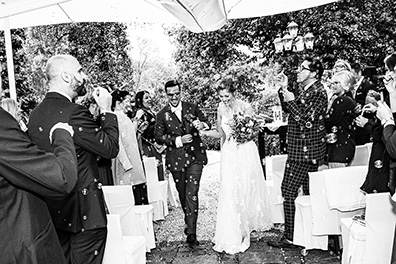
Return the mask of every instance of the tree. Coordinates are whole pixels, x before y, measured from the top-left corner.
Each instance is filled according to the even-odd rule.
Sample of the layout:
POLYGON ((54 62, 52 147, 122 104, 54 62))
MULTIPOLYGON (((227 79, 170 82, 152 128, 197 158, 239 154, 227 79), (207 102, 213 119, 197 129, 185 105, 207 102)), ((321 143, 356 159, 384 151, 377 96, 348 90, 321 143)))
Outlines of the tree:
MULTIPOLYGON (((199 103, 203 105, 215 95, 212 87, 216 78, 227 73, 228 69, 245 65, 262 57, 263 61, 262 66, 272 65, 275 61, 287 66, 285 72, 292 81, 295 75, 293 71, 305 55, 322 58, 326 68, 330 69, 336 60, 340 58, 352 61, 357 61, 365 65, 373 65, 381 70, 384 58, 392 49, 395 45, 396 33, 396 12, 394 3, 390 0, 351 0, 349 1, 342 1, 314 8, 289 13, 257 18, 231 20, 221 29, 215 32, 199 33, 193 33, 183 29, 170 30, 169 34, 175 37, 177 44, 176 58, 179 78, 183 81, 188 94, 195 95, 200 94, 199 103), (299 24, 303 35, 309 31, 316 36, 315 47, 313 51, 297 54, 276 54, 273 45, 274 38, 285 29, 288 23, 293 20, 299 24), (247 57, 243 52, 237 51, 240 45, 246 46, 262 56, 247 57)), ((247 89, 254 86, 255 78, 248 78, 244 84, 247 89)), ((253 71, 250 76, 255 76, 257 72, 253 71)))
MULTIPOLYGON (((132 72, 131 61, 128 55, 127 50, 129 43, 126 33, 126 26, 121 23, 74 23, 70 24, 65 24, 41 26, 13 31, 12 32, 16 79, 17 83, 17 95, 22 104, 22 109, 28 113, 43 97, 46 91, 46 83, 44 70, 46 61, 52 56, 56 54, 69 54, 75 56, 82 66, 89 78, 89 84, 105 86, 112 90, 121 87, 126 83, 132 82, 132 72)), ((4 52, 0 49, 0 56, 4 58, 4 52)), ((8 86, 6 77, 3 85, 8 86)))

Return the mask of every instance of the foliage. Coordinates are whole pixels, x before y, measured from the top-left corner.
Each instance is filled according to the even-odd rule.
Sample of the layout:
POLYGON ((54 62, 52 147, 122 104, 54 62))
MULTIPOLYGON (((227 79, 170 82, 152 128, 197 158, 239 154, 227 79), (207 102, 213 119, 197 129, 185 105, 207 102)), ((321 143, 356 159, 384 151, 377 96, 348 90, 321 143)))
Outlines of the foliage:
MULTIPOLYGON (((74 23, 68 24, 51 25, 22 29, 16 33, 12 30, 15 67, 15 73, 17 77, 17 95, 21 103, 23 109, 27 112, 38 102, 42 99, 46 91, 45 75, 44 71, 46 61, 52 56, 56 54, 69 54, 75 56, 81 64, 84 71, 88 76, 91 85, 101 85, 109 88, 112 90, 123 86, 127 83, 131 83, 132 68, 130 58, 128 57, 127 50, 129 44, 125 30, 126 26, 121 23, 74 23)), ((6 54, 0 50, 1 62, 6 54)), ((8 86, 6 75, 4 86, 8 86)))

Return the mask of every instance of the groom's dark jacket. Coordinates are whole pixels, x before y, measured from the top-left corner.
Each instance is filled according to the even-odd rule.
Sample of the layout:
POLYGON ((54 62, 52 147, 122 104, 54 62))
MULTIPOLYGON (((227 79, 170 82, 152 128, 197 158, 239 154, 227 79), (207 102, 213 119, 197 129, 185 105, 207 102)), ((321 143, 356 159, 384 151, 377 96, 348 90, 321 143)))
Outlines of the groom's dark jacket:
POLYGON ((201 122, 205 122, 210 128, 210 124, 203 113, 196 104, 185 102, 182 101, 182 120, 179 120, 175 113, 172 112, 169 105, 165 106, 156 116, 155 138, 158 144, 164 144, 167 146, 166 155, 166 167, 171 171, 181 171, 184 167, 188 167, 192 162, 201 162, 204 166, 207 162, 207 157, 205 147, 199 135, 199 131, 192 125, 192 121, 198 118, 201 122), (177 137, 185 135, 186 134, 190 134, 194 137, 192 142, 181 147, 177 148, 175 142, 177 137))

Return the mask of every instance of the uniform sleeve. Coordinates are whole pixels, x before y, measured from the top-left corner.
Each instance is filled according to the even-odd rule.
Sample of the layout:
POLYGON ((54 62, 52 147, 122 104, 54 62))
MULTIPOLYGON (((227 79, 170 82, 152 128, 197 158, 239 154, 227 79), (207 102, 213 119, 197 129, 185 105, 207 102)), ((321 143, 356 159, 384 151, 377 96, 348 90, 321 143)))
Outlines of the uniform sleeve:
POLYGON ((47 153, 37 148, 37 147, 19 127, 17 122, 9 122, 2 117, 2 123, 0 126, 0 141, 3 145, 0 157, 0 176, 4 178, 12 184, 22 189, 25 189, 46 197, 60 197, 71 192, 75 185, 77 180, 77 164, 75 150, 72 138, 68 132, 62 129, 56 129, 53 134, 53 142, 52 147, 53 153, 47 153))
POLYGON ((118 142, 119 136, 118 124, 116 115, 108 112, 100 115, 98 119, 100 123, 99 126, 93 119, 89 112, 89 110, 79 105, 73 112, 68 123, 74 128, 74 137, 73 137, 75 144, 80 146, 84 149, 104 158, 109 159, 115 158, 118 154, 119 148, 118 142))

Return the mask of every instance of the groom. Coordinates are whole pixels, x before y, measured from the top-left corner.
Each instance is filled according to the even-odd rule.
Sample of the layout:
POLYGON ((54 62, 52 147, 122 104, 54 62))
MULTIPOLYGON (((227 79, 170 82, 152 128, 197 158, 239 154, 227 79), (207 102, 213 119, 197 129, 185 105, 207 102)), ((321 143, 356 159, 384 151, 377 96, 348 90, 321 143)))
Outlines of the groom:
POLYGON ((196 231, 198 212, 198 194, 200 181, 203 167, 207 162, 207 157, 204 145, 199 135, 199 129, 210 129, 210 123, 196 104, 181 101, 181 88, 179 82, 171 80, 165 84, 165 90, 169 104, 162 109, 157 115, 155 134, 156 142, 167 146, 166 159, 166 166, 171 172, 174 178, 179 197, 184 214, 186 227, 184 231, 187 236, 187 242, 191 247, 199 245, 196 235, 196 231))

